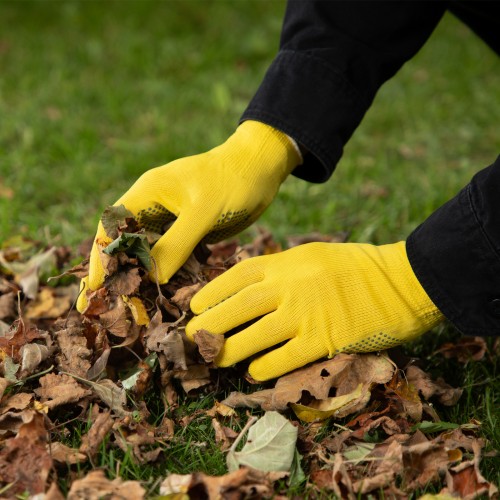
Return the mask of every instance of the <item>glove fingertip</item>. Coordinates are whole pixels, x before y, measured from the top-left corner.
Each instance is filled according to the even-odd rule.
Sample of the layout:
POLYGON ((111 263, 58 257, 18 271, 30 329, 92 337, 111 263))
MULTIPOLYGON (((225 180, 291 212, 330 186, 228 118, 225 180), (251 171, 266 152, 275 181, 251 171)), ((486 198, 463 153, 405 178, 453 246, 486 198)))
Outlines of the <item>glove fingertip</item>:
POLYGON ((88 281, 88 277, 84 277, 80 282, 80 287, 79 294, 77 299, 76 306, 77 311, 81 313, 87 308, 88 304, 87 297, 88 281))

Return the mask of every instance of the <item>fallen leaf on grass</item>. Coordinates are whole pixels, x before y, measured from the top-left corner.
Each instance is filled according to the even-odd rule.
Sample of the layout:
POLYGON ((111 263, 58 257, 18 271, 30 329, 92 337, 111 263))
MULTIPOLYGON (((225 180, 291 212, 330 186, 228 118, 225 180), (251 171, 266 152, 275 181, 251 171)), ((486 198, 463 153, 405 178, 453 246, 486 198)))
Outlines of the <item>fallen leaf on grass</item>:
POLYGON ((72 465, 85 462, 87 460, 87 456, 79 451, 78 449, 71 448, 59 442, 53 442, 46 446, 51 458, 56 462, 63 464, 68 464, 72 465))
POLYGON ((171 474, 160 484, 160 495, 170 499, 186 500, 190 498, 205 498, 209 500, 255 498, 275 498, 273 488, 273 482, 283 477, 283 473, 266 473, 245 467, 221 476, 209 476, 200 472, 185 475, 171 474))
POLYGON ((452 343, 445 343, 436 351, 441 354, 446 358, 456 358, 460 363, 465 363, 471 360, 476 361, 482 360, 487 350, 487 345, 485 339, 482 337, 463 337, 452 343))
POLYGON ((40 397, 41 402, 45 404, 49 409, 53 409, 61 405, 78 402, 84 398, 91 395, 91 391, 80 386, 74 378, 65 374, 56 374, 50 373, 40 378, 40 387, 34 390, 35 394, 40 397))
MULTIPOLYGON (((285 410, 289 403, 299 403, 302 397, 306 392, 317 400, 329 399, 332 388, 336 388, 336 397, 346 395, 356 390, 360 384, 370 385, 384 383, 391 379, 395 369, 394 365, 385 357, 369 354, 364 355, 352 354, 341 354, 330 359, 293 372, 278 379, 274 388, 255 392, 249 395, 235 392, 231 393, 223 402, 229 406, 237 407, 242 406, 261 407, 265 410, 285 410)), ((362 408, 356 407, 356 411, 362 408)))
POLYGON ((341 418, 364 407, 370 398, 370 390, 362 384, 359 384, 357 388, 349 394, 313 401, 307 405, 291 403, 291 407, 299 419, 309 423, 324 420, 332 416, 337 418, 341 418))
POLYGON ((235 451, 236 440, 227 456, 228 471, 237 470, 240 465, 245 465, 261 471, 289 471, 293 460, 298 431, 294 425, 279 413, 271 411, 264 414, 249 430, 247 440, 241 451, 235 451))
POLYGON ((408 383, 414 385, 417 390, 428 400, 432 397, 436 397, 442 405, 450 406, 456 404, 464 390, 460 388, 453 388, 439 377, 435 382, 431 379, 430 375, 412 364, 406 371, 406 376, 408 383))
POLYGON ((68 496, 68 500, 93 499, 107 498, 111 499, 130 500, 139 500, 145 497, 146 492, 138 481, 124 481, 119 478, 112 480, 107 479, 102 470, 96 470, 88 473, 84 478, 74 481, 71 486, 68 496))
POLYGON ((97 405, 92 408, 91 417, 92 424, 87 434, 82 437, 82 442, 79 449, 79 453, 83 454, 91 459, 92 459, 96 456, 100 446, 103 441, 113 427, 114 421, 111 417, 111 411, 101 411, 97 405))

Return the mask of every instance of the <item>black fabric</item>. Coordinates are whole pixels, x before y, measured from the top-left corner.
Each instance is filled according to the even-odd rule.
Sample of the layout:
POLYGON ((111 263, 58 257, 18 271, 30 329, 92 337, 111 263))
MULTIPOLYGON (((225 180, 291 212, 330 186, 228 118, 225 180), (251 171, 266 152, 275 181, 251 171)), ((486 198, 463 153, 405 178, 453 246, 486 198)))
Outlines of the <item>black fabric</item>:
POLYGON ((471 182, 455 197, 437 210, 408 237, 407 244, 407 253, 414 272, 427 293, 443 314, 465 334, 476 335, 500 335, 500 156, 494 164, 475 175, 471 182))
MULTIPOLYGON (((331 176, 346 144, 368 109, 381 85, 395 74, 425 43, 447 9, 464 22, 496 52, 500 54, 500 2, 372 1, 338 1, 292 0, 287 5, 279 51, 257 92, 240 120, 254 119, 266 123, 287 133, 308 151, 301 166, 293 174, 311 182, 324 182, 331 176)), ((411 234, 407 242, 408 255, 413 268, 424 288, 441 311, 465 334, 500 334, 500 165, 498 159, 493 165, 482 171, 453 199, 439 209, 411 234)))

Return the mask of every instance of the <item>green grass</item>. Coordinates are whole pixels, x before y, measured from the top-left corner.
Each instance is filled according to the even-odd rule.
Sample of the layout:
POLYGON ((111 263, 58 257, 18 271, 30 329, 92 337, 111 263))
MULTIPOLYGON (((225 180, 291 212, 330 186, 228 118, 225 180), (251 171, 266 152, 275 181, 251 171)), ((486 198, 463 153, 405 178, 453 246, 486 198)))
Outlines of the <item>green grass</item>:
MULTIPOLYGON (((115 201, 144 170, 186 155, 202 152, 222 142, 231 133, 277 50, 284 1, 84 1, 1 1, 0 8, 0 242, 19 234, 57 244, 76 245, 93 234, 101 209, 115 201)), ((382 88, 373 105, 349 144, 334 176, 327 184, 313 185, 292 178, 286 181, 274 203, 259 221, 280 238, 295 233, 348 231, 351 241, 386 243, 403 239, 430 213, 460 190, 477 170, 491 163, 498 153, 500 62, 483 43, 451 16, 447 16, 422 51, 382 88)), ((469 363, 462 370, 446 361, 433 368, 467 388, 460 404, 444 413, 447 418, 462 422, 474 417, 482 421, 491 449, 500 449, 498 363, 496 358, 486 363, 469 363)), ((210 473, 221 473, 224 469, 223 457, 213 445, 212 432, 201 419, 178 435, 177 460, 210 473), (193 442, 207 442, 211 453, 199 453, 193 442)), ((126 466, 127 456, 112 457, 103 453, 99 460, 113 472, 117 460, 121 460, 123 477, 143 479, 154 472, 126 466)), ((484 459, 485 476, 500 483, 498 458, 484 459)), ((189 469, 169 464, 170 470, 185 472, 189 469)), ((440 340, 456 335, 454 331, 441 333, 440 340)), ((420 347, 425 353, 427 338, 420 347)))

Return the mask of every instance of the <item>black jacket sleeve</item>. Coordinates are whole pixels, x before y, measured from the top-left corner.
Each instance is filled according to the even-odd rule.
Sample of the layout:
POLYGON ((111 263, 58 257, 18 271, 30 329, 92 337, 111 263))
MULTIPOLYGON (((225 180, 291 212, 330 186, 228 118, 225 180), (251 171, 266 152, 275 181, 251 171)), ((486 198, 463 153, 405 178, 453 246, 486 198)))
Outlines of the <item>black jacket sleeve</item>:
POLYGON ((407 238, 407 253, 414 272, 429 296, 444 315, 463 333, 471 335, 500 335, 500 155, 492 165, 476 174, 472 180, 459 194, 437 210, 407 238))
MULTIPOLYGON (((426 41, 447 9, 471 27, 491 47, 500 54, 500 2, 372 1, 344 1, 290 0, 287 7, 279 52, 266 74, 260 87, 243 115, 241 120, 252 119, 266 123, 285 132, 308 150, 303 164, 294 171, 294 175, 313 182, 323 182, 329 178, 342 154, 343 147, 359 124, 380 86, 414 55, 426 41)), ((421 284, 439 309, 458 329, 467 334, 500 335, 500 158, 494 164, 478 173, 458 195, 440 208, 410 235, 407 241, 407 250, 411 265, 421 284)))

